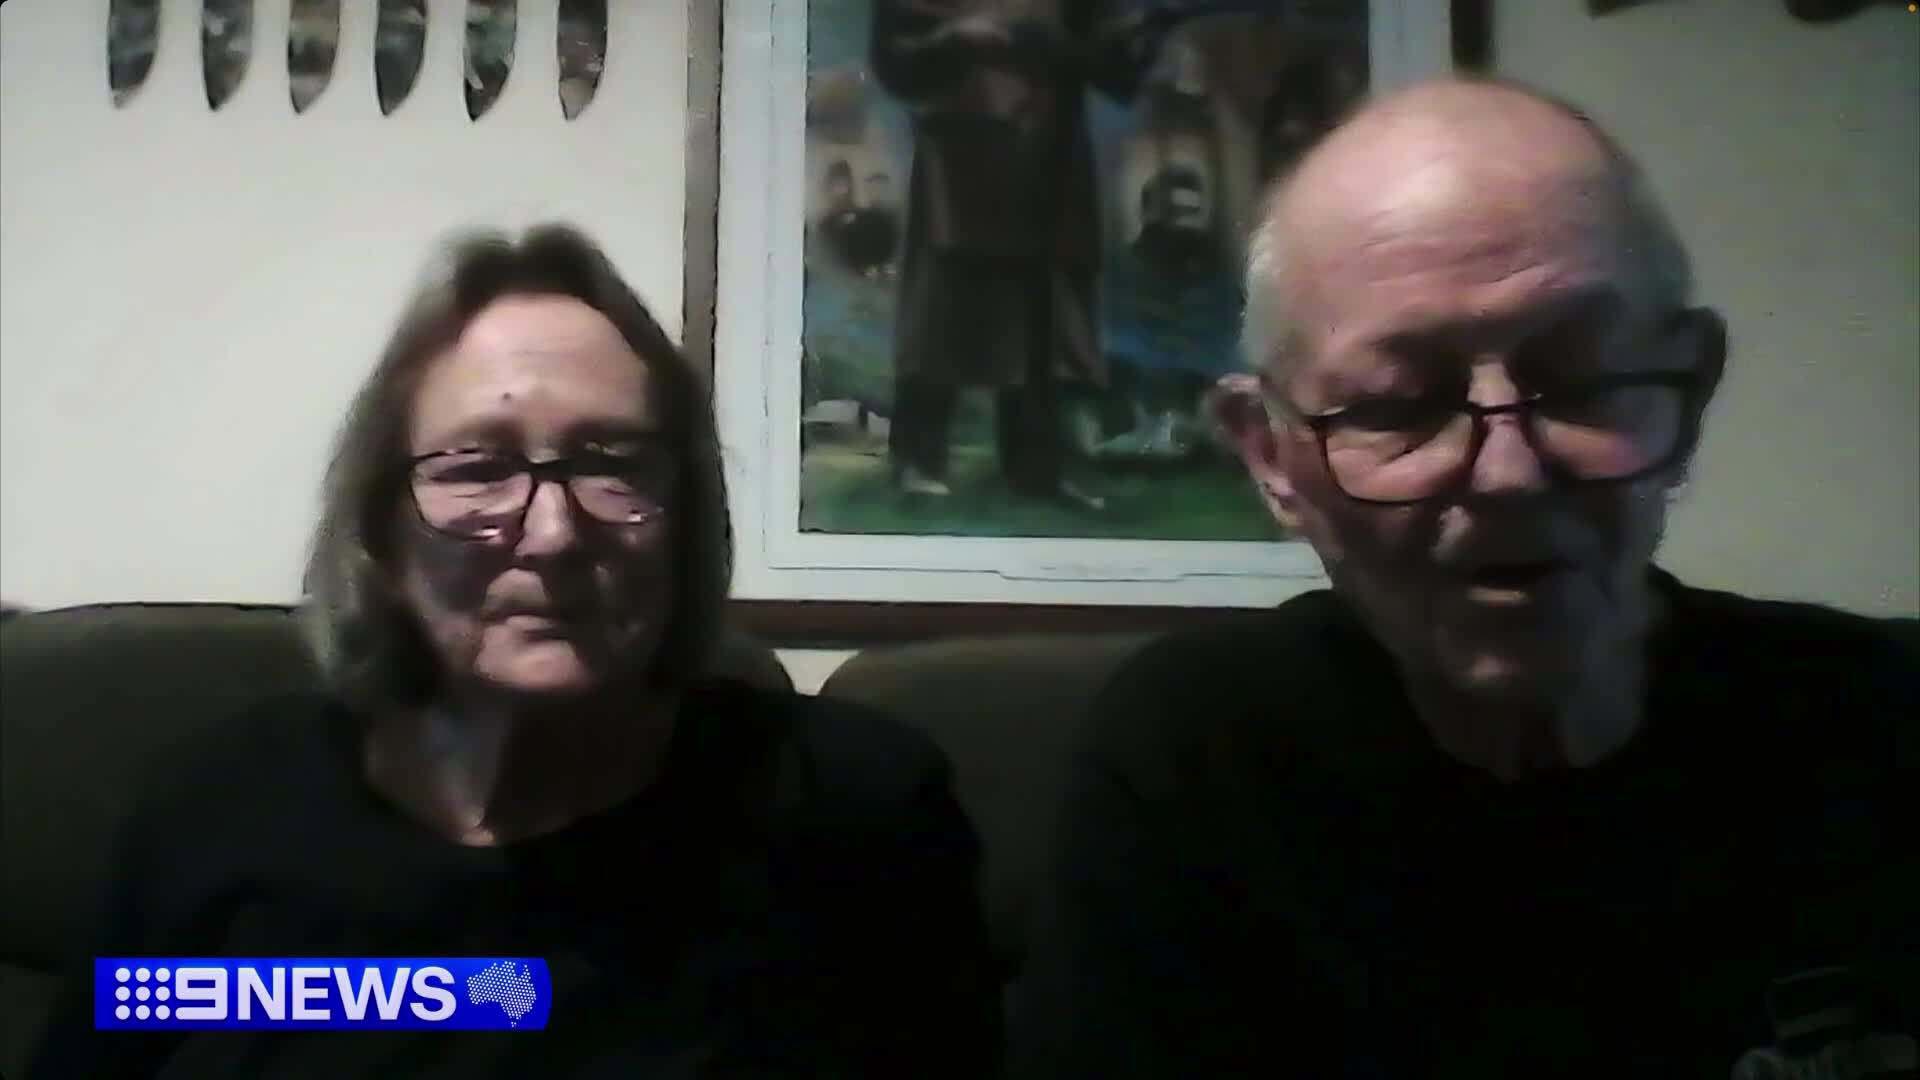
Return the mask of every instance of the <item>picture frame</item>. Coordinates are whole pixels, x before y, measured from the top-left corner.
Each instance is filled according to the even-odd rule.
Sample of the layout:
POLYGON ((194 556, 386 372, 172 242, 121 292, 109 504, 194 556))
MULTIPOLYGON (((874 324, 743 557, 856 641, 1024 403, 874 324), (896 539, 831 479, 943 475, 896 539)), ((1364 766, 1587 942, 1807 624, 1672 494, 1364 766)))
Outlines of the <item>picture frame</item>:
MULTIPOLYGON (((1218 617, 1229 610, 1263 607, 1325 582, 1316 556, 1300 540, 1206 541, 957 536, 879 536, 809 533, 799 528, 800 401, 798 379, 802 315, 808 0, 690 0, 688 29, 687 178, 683 344, 695 363, 710 373, 728 472, 736 545, 735 608, 746 629, 781 645, 858 644, 1021 629, 1079 632, 1165 628, 1218 617)), ((1369 0, 1368 65, 1373 89, 1488 62, 1486 0, 1369 0)))

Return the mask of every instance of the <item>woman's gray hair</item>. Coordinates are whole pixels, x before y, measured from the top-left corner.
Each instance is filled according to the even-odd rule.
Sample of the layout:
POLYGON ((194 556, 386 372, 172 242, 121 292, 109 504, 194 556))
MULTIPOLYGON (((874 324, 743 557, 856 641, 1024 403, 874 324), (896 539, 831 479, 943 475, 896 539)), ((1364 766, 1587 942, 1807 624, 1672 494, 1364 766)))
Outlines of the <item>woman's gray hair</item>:
MULTIPOLYGON (((1637 160, 1583 110, 1565 100, 1513 80, 1480 76, 1459 76, 1458 81, 1505 88, 1557 110, 1583 126, 1601 147, 1620 201, 1626 246, 1636 259, 1645 284, 1656 303, 1679 307, 1690 303, 1695 289, 1691 260, 1670 216, 1658 199, 1637 160)), ((1298 346, 1297 327, 1289 307, 1287 241, 1278 211, 1292 178, 1291 172, 1273 180, 1261 199, 1257 224, 1249 240, 1244 273, 1244 303, 1240 342, 1243 361, 1249 369, 1258 371, 1278 362, 1277 381, 1282 383, 1298 346)), ((1324 134, 1323 139, 1372 107, 1366 104, 1324 134)))
POLYGON ((554 295, 575 298, 605 315, 645 366, 679 464, 678 498, 672 515, 673 603, 650 677, 657 683, 684 682, 706 671, 720 636, 732 566, 731 533, 720 450, 712 404, 704 380, 595 243, 570 225, 549 224, 532 228, 516 239, 495 230, 457 236, 431 265, 345 417, 327 473, 304 582, 303 627, 326 686, 349 702, 365 706, 422 703, 436 692, 440 670, 423 628, 398 591, 392 561, 401 500, 406 497, 409 427, 414 396, 430 363, 452 348, 470 321, 495 300, 511 295, 554 295))

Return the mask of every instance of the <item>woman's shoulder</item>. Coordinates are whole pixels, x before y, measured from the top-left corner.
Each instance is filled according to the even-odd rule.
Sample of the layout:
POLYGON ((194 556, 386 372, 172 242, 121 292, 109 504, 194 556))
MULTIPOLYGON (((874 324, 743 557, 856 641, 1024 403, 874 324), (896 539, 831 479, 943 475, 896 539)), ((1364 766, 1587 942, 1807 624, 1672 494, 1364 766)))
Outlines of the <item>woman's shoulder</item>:
POLYGON ((270 696, 213 719, 199 729, 156 750, 138 789, 144 814, 197 810, 210 799, 228 808, 248 805, 247 794, 275 795, 269 803, 334 771, 341 758, 341 739, 349 720, 344 704, 317 691, 270 696))
POLYGON ((139 778, 123 795, 112 823, 114 864, 100 933, 124 952, 168 941, 170 947, 192 940, 186 928, 207 903, 251 867, 263 852, 285 850, 295 837, 312 834, 332 818, 331 791, 347 768, 333 749, 335 730, 346 714, 336 703, 320 695, 303 694, 265 698, 156 747, 139 778))

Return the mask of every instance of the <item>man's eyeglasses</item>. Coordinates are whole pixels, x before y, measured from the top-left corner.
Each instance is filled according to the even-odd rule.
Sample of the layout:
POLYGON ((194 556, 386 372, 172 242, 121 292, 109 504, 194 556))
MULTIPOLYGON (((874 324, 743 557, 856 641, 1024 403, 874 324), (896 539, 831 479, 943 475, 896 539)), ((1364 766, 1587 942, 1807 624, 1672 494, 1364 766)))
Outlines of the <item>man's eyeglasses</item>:
POLYGON ((574 507, 592 520, 611 525, 640 525, 655 520, 666 511, 665 492, 671 477, 656 456, 589 451, 537 463, 517 453, 478 449, 454 449, 414 456, 409 463, 410 488, 420 519, 432 529, 465 540, 491 540, 519 527, 539 485, 548 480, 560 483, 574 507))
POLYGON ((1462 481, 1485 440, 1489 416, 1517 414, 1530 445, 1556 477, 1568 482, 1611 483, 1632 481, 1668 467, 1690 441, 1698 379, 1690 372, 1649 371, 1601 375, 1537 392, 1512 403, 1485 407, 1455 396, 1375 397, 1317 414, 1300 414, 1263 375, 1268 394, 1308 427, 1321 445, 1328 473, 1343 493, 1358 501, 1393 504, 1417 502, 1444 494, 1462 481))

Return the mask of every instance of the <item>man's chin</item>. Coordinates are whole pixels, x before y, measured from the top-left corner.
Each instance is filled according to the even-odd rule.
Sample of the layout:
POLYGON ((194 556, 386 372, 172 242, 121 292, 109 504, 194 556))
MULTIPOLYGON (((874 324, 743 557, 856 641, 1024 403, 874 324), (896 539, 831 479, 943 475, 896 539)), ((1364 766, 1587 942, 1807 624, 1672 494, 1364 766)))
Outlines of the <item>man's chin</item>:
POLYGON ((1535 701, 1554 696, 1577 679, 1580 668, 1577 642, 1561 639, 1552 634, 1528 640, 1459 642, 1454 648, 1442 648, 1441 669, 1455 689, 1478 698, 1512 701, 1535 701))

